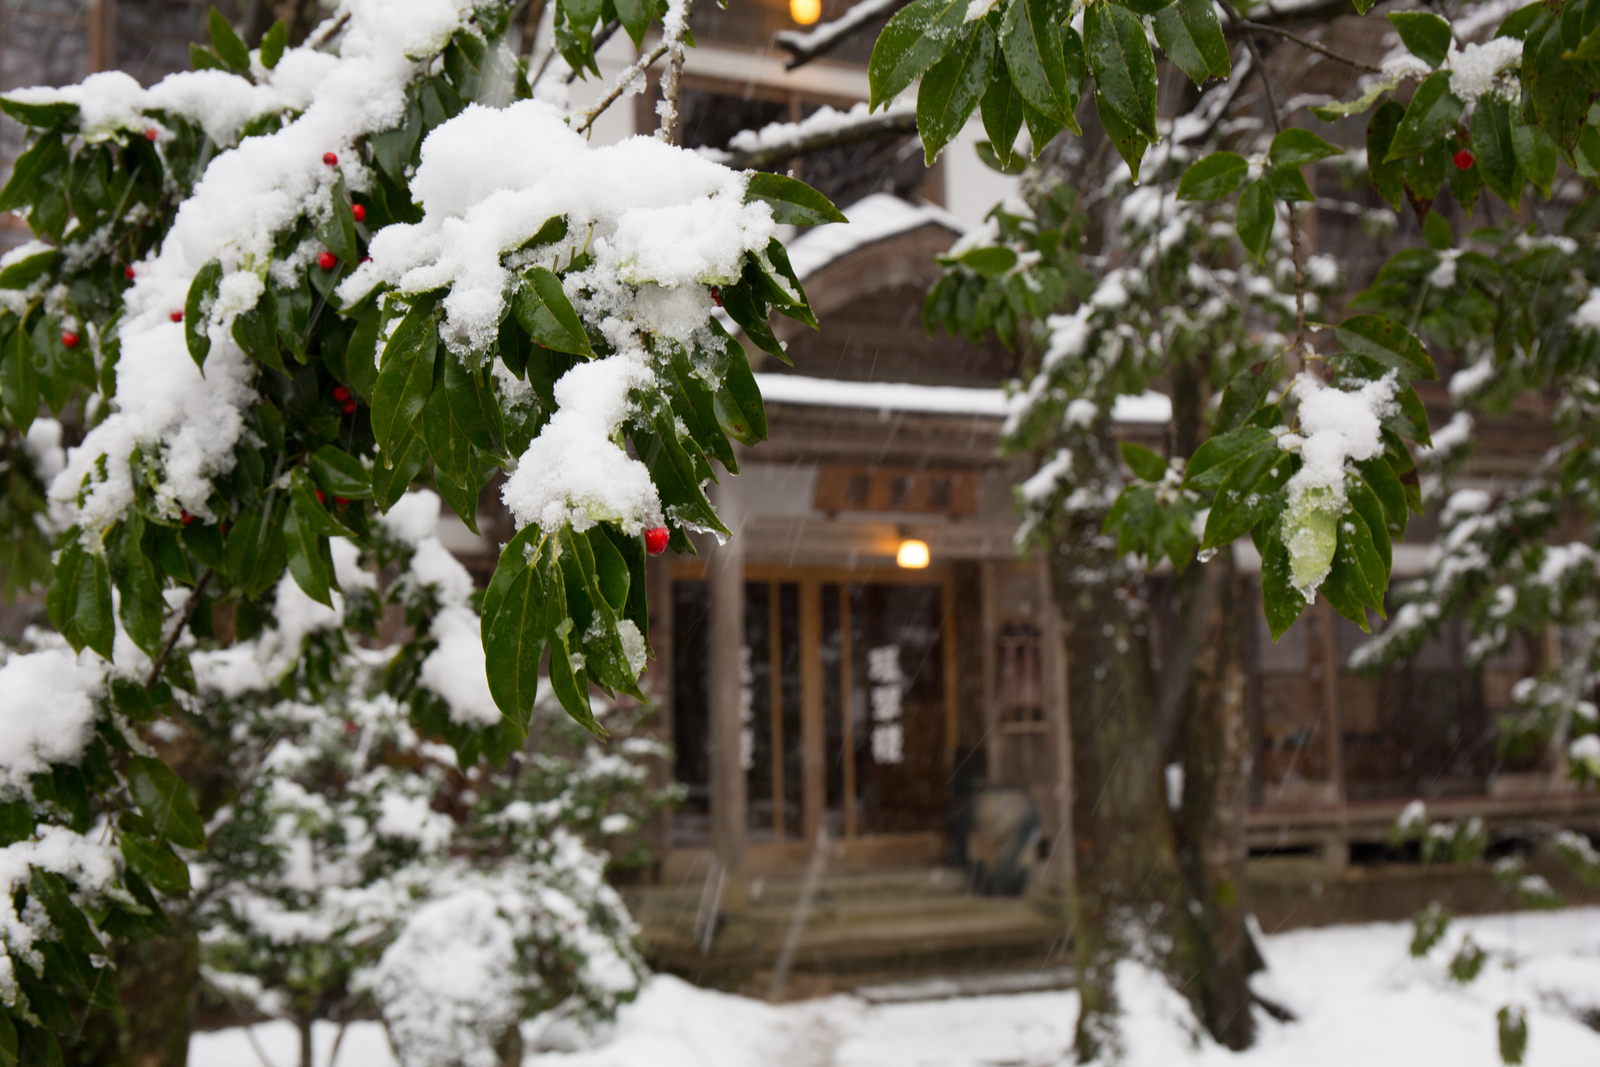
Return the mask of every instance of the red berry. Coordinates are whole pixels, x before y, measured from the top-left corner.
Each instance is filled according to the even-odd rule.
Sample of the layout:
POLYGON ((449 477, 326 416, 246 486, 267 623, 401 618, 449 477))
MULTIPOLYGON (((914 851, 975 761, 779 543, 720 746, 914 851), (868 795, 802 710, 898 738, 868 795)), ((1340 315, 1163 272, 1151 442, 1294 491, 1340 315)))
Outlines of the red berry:
POLYGON ((361 258, 360 263, 368 263, 372 261, 372 257, 370 255, 366 255, 361 258))
POLYGON ((346 720, 344 724, 344 728, 347 735, 353 735, 359 733, 360 729, 359 725, 354 720, 346 720))
POLYGON ((125 277, 130 280, 134 279, 136 276, 136 272, 133 266, 130 265, 124 268, 125 277))
POLYGON ((176 310, 170 313, 170 318, 173 323, 183 322, 184 312, 181 310, 176 310))
POLYGON ((337 165, 338 161, 338 158, 336 154, 332 152, 328 152, 323 155, 322 160, 326 165, 333 166, 337 165))
POLYGON ((645 540, 647 552, 653 556, 662 554, 667 548, 670 536, 669 530, 664 526, 650 529, 645 532, 645 540))
POLYGON ((349 498, 347 498, 336 496, 334 499, 336 506, 342 507, 346 506, 350 503, 349 498))
POLYGON ((187 526, 191 524, 195 521, 195 516, 185 510, 181 511, 181 522, 183 526, 187 526))
POLYGON ((1475 155, 1469 150, 1464 149, 1457 152, 1454 157, 1454 163, 1457 168, 1464 171, 1473 168, 1475 161, 1475 155))
POLYGON ((342 410, 345 415, 353 415, 357 409, 357 403, 353 398, 344 403, 342 410))
POLYGON ((362 204, 354 204, 352 207, 352 213, 353 217, 356 222, 364 222, 366 218, 366 210, 362 204))
POLYGON ((335 400, 341 403, 347 401, 350 397, 350 393, 347 387, 340 385, 336 385, 332 391, 332 394, 335 400))
POLYGON ((321 504, 325 503, 325 499, 323 491, 318 488, 315 492, 315 496, 318 503, 321 504))
POLYGON ((154 142, 159 139, 159 130, 154 127, 145 129, 144 134, 145 138, 149 141, 154 142))
POLYGON ((724 307, 719 288, 713 285, 710 289, 710 294, 714 302, 717 307, 724 307))
POLYGON ((225 521, 220 524, 220 531, 225 537, 228 532, 228 525, 225 521))
POLYGON ((61 338, 61 344, 65 347, 71 348, 76 346, 80 341, 79 335, 74 332, 67 331, 62 333, 61 338))
POLYGON ((330 251, 324 251, 318 255, 317 263, 322 270, 332 270, 338 263, 338 258, 330 251))

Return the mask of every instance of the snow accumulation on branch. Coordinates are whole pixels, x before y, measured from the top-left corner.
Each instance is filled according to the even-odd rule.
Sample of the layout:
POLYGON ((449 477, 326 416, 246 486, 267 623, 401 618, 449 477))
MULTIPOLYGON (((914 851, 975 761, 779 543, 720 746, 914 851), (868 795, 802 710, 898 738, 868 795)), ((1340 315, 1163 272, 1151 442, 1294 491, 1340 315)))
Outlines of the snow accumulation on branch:
POLYGON ((907 97, 896 101, 877 113, 869 113, 866 103, 858 103, 845 113, 823 105, 817 112, 798 123, 772 123, 758 131, 743 130, 728 142, 728 150, 711 155, 730 167, 760 169, 770 168, 810 152, 861 143, 884 137, 916 134, 916 99, 907 97))
MULTIPOLYGON (((755 377, 765 400, 770 403, 857 408, 925 414, 971 415, 977 417, 1006 418, 1017 402, 1003 390, 965 387, 933 386, 884 382, 860 382, 811 378, 789 374, 757 373, 755 377)), ((1118 423, 1166 424, 1171 418, 1171 402, 1169 397, 1152 391, 1137 395, 1118 396, 1111 418, 1118 423)))
POLYGON ((776 45, 792 53, 786 68, 792 70, 830 51, 876 19, 893 14, 907 4, 910 0, 860 0, 838 19, 819 25, 808 31, 781 30, 775 37, 776 45))

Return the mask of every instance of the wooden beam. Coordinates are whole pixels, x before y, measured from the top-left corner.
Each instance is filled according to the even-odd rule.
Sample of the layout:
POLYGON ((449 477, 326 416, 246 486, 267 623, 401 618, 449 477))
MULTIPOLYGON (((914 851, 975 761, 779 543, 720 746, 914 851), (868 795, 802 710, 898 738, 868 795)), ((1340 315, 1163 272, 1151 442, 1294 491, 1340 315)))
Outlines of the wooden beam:
POLYGON ((781 582, 768 582, 769 596, 770 716, 773 817, 774 840, 784 841, 786 830, 785 756, 784 747, 783 653, 781 635, 781 582))
POLYGON ((982 678, 984 735, 981 742, 985 753, 985 779, 991 783, 997 782, 1000 768, 1002 734, 999 728, 1000 711, 999 707, 997 655, 998 629, 998 593, 999 565, 992 561, 984 561, 979 564, 980 592, 980 625, 982 644, 982 678))
MULTIPOLYGON (((665 557, 655 557, 646 560, 646 585, 650 609, 648 618, 650 629, 648 640, 653 656, 648 665, 644 688, 658 711, 660 740, 670 747, 675 743, 674 685, 673 678, 674 649, 673 628, 674 605, 671 565, 665 557)), ((672 804, 661 806, 659 817, 659 847, 666 848, 672 844, 672 804)), ((665 786, 676 780, 676 768, 669 761, 664 769, 665 786)))
POLYGON ((743 867, 747 814, 746 775, 740 761, 742 653, 745 645, 743 539, 739 534, 740 522, 739 503, 730 478, 715 487, 714 504, 721 518, 736 534, 711 552, 708 573, 710 621, 709 663, 710 761, 710 812, 713 847, 728 877, 736 879, 743 867))
POLYGON ((826 797, 824 700, 821 656, 822 632, 821 583, 814 578, 806 578, 799 583, 800 663, 802 775, 802 828, 804 840, 809 844, 814 841, 823 821, 826 797))
POLYGON ((942 613, 941 639, 945 716, 944 747, 945 753, 944 770, 947 780, 956 767, 956 752, 959 740, 959 675, 956 649, 955 590, 953 570, 946 567, 940 581, 942 613))
POLYGON ((842 766, 842 788, 844 811, 844 835, 847 840, 857 835, 856 787, 855 778, 855 751, 852 697, 853 693, 852 628, 849 583, 841 583, 839 587, 840 605, 839 615, 840 637, 840 699, 842 766))
POLYGON ((1068 678, 1068 657, 1063 637, 1060 613, 1054 601, 1052 578, 1047 561, 1040 560, 1038 567, 1041 596, 1041 671, 1047 720, 1050 730, 1054 768, 1053 792, 1055 831, 1050 846, 1049 871, 1052 887, 1070 892, 1075 876, 1075 854, 1072 824, 1073 796, 1073 775, 1068 678))

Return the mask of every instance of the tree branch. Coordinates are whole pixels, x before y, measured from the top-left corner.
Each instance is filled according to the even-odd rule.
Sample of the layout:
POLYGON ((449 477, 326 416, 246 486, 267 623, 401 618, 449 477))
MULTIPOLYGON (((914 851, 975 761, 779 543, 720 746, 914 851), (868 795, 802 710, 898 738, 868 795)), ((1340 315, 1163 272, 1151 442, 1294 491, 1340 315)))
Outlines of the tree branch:
MULTIPOLYGON (((771 169, 807 153, 862 143, 887 137, 914 134, 916 130, 916 114, 910 110, 892 110, 870 115, 849 124, 823 127, 810 134, 803 133, 777 143, 746 149, 730 146, 721 162, 734 169, 771 169)), ((787 124, 797 131, 804 124, 787 124)))
POLYGON ((879 17, 893 14, 908 4, 911 0, 859 0, 849 11, 834 21, 821 24, 808 31, 781 31, 775 35, 775 44, 792 54, 785 67, 792 70, 836 48, 879 17))
POLYGON ((208 570, 201 577, 192 590, 181 611, 172 631, 154 664, 145 685, 147 691, 153 689, 158 682, 162 673, 190 619, 201 601, 205 590, 215 572, 208 570))
POLYGON ((596 119, 613 103, 624 94, 637 78, 657 60, 668 52, 668 44, 663 40, 655 45, 649 52, 642 55, 619 75, 607 92, 594 106, 577 116, 581 120, 574 128, 577 132, 582 133, 588 130, 596 119))
POLYGON ((1374 73, 1383 73, 1381 67, 1342 55, 1318 43, 1273 25, 1241 19, 1235 23, 1247 31, 1258 31, 1276 35, 1301 47, 1357 69, 1374 73))
POLYGON ((685 55, 685 39, 693 0, 668 0, 668 8, 663 20, 664 39, 668 47, 668 64, 661 83, 662 96, 656 108, 660 120, 656 134, 658 139, 669 144, 676 144, 676 129, 678 122, 677 104, 685 55))

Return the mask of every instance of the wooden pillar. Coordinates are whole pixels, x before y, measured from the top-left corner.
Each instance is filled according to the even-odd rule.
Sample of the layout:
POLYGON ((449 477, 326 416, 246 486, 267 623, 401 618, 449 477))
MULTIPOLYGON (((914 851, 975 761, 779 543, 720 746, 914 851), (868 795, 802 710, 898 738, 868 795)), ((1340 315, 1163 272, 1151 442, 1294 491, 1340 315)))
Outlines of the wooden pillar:
POLYGON ((89 73, 96 73, 116 68, 117 55, 116 42, 116 13, 115 0, 89 0, 87 19, 88 42, 87 53, 89 73))
MULTIPOLYGON (((648 643, 652 653, 642 687, 657 710, 657 736, 668 746, 675 745, 675 730, 673 662, 674 649, 673 636, 674 605, 670 557, 649 557, 646 562, 646 582, 649 626, 648 643)), ((663 855, 672 845, 672 805, 662 805, 656 818, 658 855, 663 855)), ((676 769, 672 761, 665 761, 657 780, 663 785, 668 785, 675 779, 676 769)))
POLYGON ((788 786, 785 781, 786 765, 784 746, 784 706, 781 592, 781 584, 775 581, 769 583, 769 607, 770 709, 771 764, 774 840, 781 842, 786 838, 786 795, 788 786))
POLYGON ((995 562, 986 560, 979 564, 981 653, 984 733, 982 742, 985 759, 985 780, 992 784, 998 782, 1003 739, 1000 724, 997 657, 998 639, 998 593, 999 567, 995 562))
POLYGON ((1334 867, 1343 868, 1349 865, 1349 839, 1344 827, 1346 791, 1343 755, 1343 721, 1340 696, 1340 666, 1338 644, 1337 616, 1325 598, 1319 598, 1313 610, 1317 631, 1312 637, 1310 655, 1317 660, 1320 673, 1320 700, 1322 705, 1328 789, 1330 799, 1341 811, 1338 827, 1329 833, 1322 850, 1324 862, 1334 867))
POLYGON ((741 671, 745 639, 742 517, 731 477, 713 487, 713 505, 735 536, 709 553, 708 580, 710 634, 708 664, 709 676, 710 812, 713 850, 732 888, 738 885, 743 868, 746 833, 746 776, 740 760, 741 722, 741 671))
POLYGON ((1048 562, 1040 559, 1038 570, 1041 601, 1041 677, 1054 770, 1052 795, 1054 831, 1051 843, 1048 874, 1050 888, 1070 893, 1075 877, 1073 822, 1073 772, 1066 648, 1064 644, 1060 613, 1054 601, 1048 562))
POLYGON ((821 662, 822 628, 821 585, 816 579, 804 579, 799 585, 801 732, 801 764, 802 834, 808 844, 814 842, 823 821, 826 797, 823 671, 821 662))

